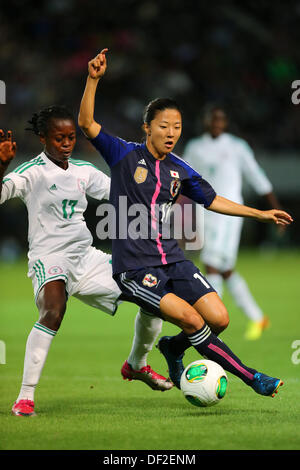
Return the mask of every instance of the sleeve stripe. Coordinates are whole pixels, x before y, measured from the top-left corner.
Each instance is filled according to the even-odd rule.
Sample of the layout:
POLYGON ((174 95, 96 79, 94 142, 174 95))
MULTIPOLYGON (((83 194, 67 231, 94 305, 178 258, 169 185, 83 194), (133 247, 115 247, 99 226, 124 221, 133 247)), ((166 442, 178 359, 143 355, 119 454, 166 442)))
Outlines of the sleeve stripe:
POLYGON ((14 173, 21 174, 25 171, 32 166, 37 165, 44 165, 46 164, 41 157, 38 157, 34 159, 26 162, 22 164, 13 171, 14 173))
POLYGON ((79 160, 75 159, 71 159, 70 157, 69 162, 77 166, 91 166, 98 170, 98 168, 93 164, 87 161, 79 160))

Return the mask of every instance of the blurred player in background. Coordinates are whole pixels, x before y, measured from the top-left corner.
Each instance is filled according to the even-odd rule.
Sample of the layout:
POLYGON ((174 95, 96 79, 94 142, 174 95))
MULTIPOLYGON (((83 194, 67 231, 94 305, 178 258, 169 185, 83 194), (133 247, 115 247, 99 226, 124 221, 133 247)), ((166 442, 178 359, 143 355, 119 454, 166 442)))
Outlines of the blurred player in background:
MULTIPOLYGON (((12 409, 12 413, 17 416, 34 416, 34 394, 52 342, 62 322, 66 308, 68 297, 72 295, 87 304, 114 316, 120 301, 120 290, 112 277, 111 256, 92 246, 92 236, 86 225, 83 215, 87 207, 87 195, 99 200, 108 199, 110 188, 110 178, 88 162, 71 158, 76 141, 76 129, 73 117, 68 110, 60 106, 51 106, 34 115, 30 122, 32 131, 39 137, 44 149, 37 157, 24 163, 3 178, 5 171, 16 152, 16 145, 9 130, 7 137, 0 129, 0 203, 18 196, 27 205, 29 224, 29 268, 28 275, 32 280, 36 304, 39 311, 39 319, 34 325, 28 337, 26 347, 22 385, 17 399, 12 409)), ((135 322, 135 334, 131 355, 133 363, 137 370, 128 367, 127 378, 141 380, 155 390, 168 390, 174 385, 164 377, 154 372, 146 362, 146 357, 161 330, 161 321, 139 310, 135 322)))
MULTIPOLYGON (((238 203, 243 203, 242 191, 243 185, 243 179, 248 182, 258 195, 264 196, 270 207, 280 208, 279 203, 272 189, 272 185, 255 159, 253 152, 246 141, 227 132, 228 118, 225 110, 221 107, 212 107, 206 111, 204 119, 205 132, 202 136, 192 139, 188 142, 184 151, 184 159, 204 177, 208 179, 218 194, 238 203)), ((234 218, 206 211, 204 219, 199 217, 203 207, 196 205, 197 220, 204 220, 204 244, 201 253, 201 258, 205 266, 206 276, 221 298, 223 294, 223 280, 235 302, 249 319, 248 325, 244 337, 249 340, 257 340, 261 335, 263 330, 269 326, 269 320, 258 306, 249 289, 245 280, 235 269, 242 227, 243 219, 239 217, 234 218)))
POLYGON ((79 126, 110 167, 112 180, 109 200, 115 208, 117 225, 116 235, 112 240, 112 255, 113 275, 121 290, 123 298, 140 306, 148 312, 178 326, 182 330, 177 336, 160 338, 158 346, 168 363, 170 376, 174 384, 180 389, 180 378, 184 369, 182 361, 185 350, 193 346, 198 353, 218 363, 226 370, 237 376, 257 393, 273 397, 282 381, 276 378, 267 376, 245 365, 218 336, 228 325, 229 317, 226 308, 214 289, 191 261, 187 261, 175 238, 163 236, 166 215, 181 193, 210 210, 233 216, 246 216, 261 221, 287 225, 292 222, 292 216, 281 210, 260 211, 231 201, 216 194, 210 184, 188 164, 172 152, 181 134, 182 126, 182 116, 177 104, 173 99, 156 98, 145 107, 143 127, 146 139, 142 144, 127 141, 111 134, 94 119, 95 96, 99 81, 105 73, 107 65, 106 58, 107 49, 103 49, 97 56, 88 63, 88 75, 78 117, 79 126), (134 231, 132 237, 130 209, 135 208, 137 203, 143 220, 139 225, 143 227, 142 234, 134 231), (125 198, 127 208, 125 212, 121 204, 125 198))

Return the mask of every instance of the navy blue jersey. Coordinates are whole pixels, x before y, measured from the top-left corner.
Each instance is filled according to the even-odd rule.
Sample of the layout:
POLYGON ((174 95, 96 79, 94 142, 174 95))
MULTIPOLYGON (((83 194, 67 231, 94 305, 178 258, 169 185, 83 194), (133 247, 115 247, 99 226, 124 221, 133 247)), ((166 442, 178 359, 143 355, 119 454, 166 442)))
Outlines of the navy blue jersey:
POLYGON ((172 153, 167 154, 165 160, 158 160, 149 152, 145 144, 129 142, 108 133, 102 128, 97 137, 90 141, 104 158, 111 170, 111 179, 110 202, 116 209, 116 236, 112 240, 112 258, 113 274, 149 266, 160 266, 184 260, 185 256, 173 237, 163 238, 164 230, 165 216, 178 197, 180 193, 201 204, 206 207, 210 206, 216 195, 212 187, 193 169, 184 161, 172 153), (135 220, 139 220, 141 236, 136 237, 137 228, 135 224, 135 220))

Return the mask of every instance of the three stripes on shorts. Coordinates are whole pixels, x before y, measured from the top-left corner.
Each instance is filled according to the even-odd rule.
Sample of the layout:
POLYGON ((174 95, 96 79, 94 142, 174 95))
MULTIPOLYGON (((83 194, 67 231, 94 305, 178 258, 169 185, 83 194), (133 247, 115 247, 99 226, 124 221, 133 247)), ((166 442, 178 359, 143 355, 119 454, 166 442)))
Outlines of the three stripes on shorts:
POLYGON ((160 302, 161 298, 159 295, 152 293, 154 292, 149 292, 149 290, 142 288, 136 281, 132 280, 126 278, 126 273, 122 273, 120 277, 121 282, 127 289, 131 291, 134 296, 138 297, 142 300, 147 302, 154 306, 154 307, 159 309, 160 307, 160 302))
POLYGON ((39 287, 45 282, 46 278, 45 267, 41 260, 38 260, 33 266, 33 270, 35 271, 38 282, 38 287, 39 287))

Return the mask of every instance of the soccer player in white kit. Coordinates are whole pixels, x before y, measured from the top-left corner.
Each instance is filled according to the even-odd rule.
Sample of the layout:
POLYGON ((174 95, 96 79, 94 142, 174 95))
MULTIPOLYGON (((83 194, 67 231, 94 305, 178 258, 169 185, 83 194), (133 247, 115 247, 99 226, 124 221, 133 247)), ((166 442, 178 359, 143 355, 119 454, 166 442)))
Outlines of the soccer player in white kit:
MULTIPOLYGON (((45 150, 35 158, 22 164, 3 178, 4 172, 16 153, 16 144, 12 142, 11 131, 7 136, 0 130, 0 203, 15 197, 21 198, 27 206, 29 223, 28 275, 32 280, 36 302, 40 317, 33 327, 27 340, 22 385, 19 395, 12 409, 12 413, 17 416, 34 416, 34 395, 51 343, 59 328, 65 312, 68 297, 72 295, 86 303, 114 316, 119 303, 121 291, 112 277, 111 256, 92 246, 92 236, 87 227, 83 215, 87 207, 87 195, 99 200, 108 199, 110 190, 110 178, 88 162, 70 158, 76 142, 76 128, 73 118, 65 107, 49 107, 34 115, 31 123, 33 131, 39 135, 45 150)), ((168 380, 151 369, 146 363, 146 358, 161 330, 161 321, 146 314, 140 310, 135 319, 135 334, 131 354, 131 367, 126 378, 142 380, 153 389, 163 391, 172 388, 173 384, 168 380)))
MULTIPOLYGON (((258 195, 265 197, 271 207, 279 208, 279 204, 273 191, 271 183, 255 159, 253 151, 245 140, 226 132, 227 122, 227 117, 223 108, 215 107, 207 111, 204 122, 206 131, 202 136, 191 139, 187 144, 184 153, 184 158, 200 173, 208 180, 219 194, 237 203, 243 203, 242 190, 244 178, 258 195)), ((257 304, 250 291, 245 280, 235 269, 242 227, 243 219, 239 217, 230 217, 206 211, 204 219, 201 215, 203 208, 197 204, 196 210, 197 221, 204 220, 204 236, 201 258, 205 266, 207 278, 222 298, 224 281, 231 295, 237 304, 249 319, 249 323, 245 335, 245 339, 254 340, 260 337, 263 330, 269 325, 269 321, 257 304)), ((202 233, 199 227, 198 234, 202 233)))

